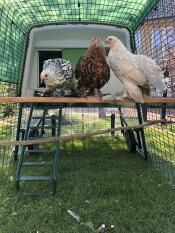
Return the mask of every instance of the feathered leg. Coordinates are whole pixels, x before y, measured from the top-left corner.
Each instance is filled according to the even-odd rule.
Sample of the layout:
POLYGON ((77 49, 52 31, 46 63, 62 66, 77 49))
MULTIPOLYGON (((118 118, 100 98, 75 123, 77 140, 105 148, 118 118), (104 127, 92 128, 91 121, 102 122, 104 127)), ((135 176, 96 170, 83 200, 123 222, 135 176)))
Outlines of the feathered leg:
POLYGON ((124 84, 126 91, 127 89, 128 97, 132 99, 137 103, 142 103, 144 102, 141 90, 140 89, 136 84, 127 80, 122 83, 124 84))
POLYGON ((100 89, 96 88, 94 89, 95 95, 95 97, 100 97, 98 98, 102 97, 102 93, 101 93, 100 89))
POLYGON ((88 96, 94 96, 95 95, 95 91, 94 88, 90 88, 90 90, 88 92, 88 96))
POLYGON ((82 88, 78 88, 78 96, 81 97, 87 97, 87 92, 84 87, 80 87, 82 88))
POLYGON ((130 98, 136 102, 137 103, 142 103, 144 102, 141 90, 140 89, 135 83, 131 82, 129 82, 128 80, 125 82, 123 82, 124 86, 124 91, 122 95, 120 96, 113 95, 107 96, 105 96, 101 99, 106 100, 112 100, 121 101, 126 98, 130 98))

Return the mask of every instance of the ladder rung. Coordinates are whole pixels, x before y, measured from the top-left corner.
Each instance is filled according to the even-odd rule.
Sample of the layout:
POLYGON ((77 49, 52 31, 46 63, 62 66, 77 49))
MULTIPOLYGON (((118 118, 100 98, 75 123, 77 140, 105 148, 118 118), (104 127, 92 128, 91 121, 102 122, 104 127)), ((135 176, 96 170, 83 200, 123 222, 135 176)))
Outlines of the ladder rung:
POLYGON ((51 179, 51 177, 49 176, 22 176, 18 179, 21 181, 50 181, 51 179))
POLYGON ((36 166, 41 167, 52 166, 53 165, 53 161, 48 162, 42 161, 44 162, 36 162, 26 161, 28 162, 24 162, 23 165, 23 166, 36 167, 36 166))

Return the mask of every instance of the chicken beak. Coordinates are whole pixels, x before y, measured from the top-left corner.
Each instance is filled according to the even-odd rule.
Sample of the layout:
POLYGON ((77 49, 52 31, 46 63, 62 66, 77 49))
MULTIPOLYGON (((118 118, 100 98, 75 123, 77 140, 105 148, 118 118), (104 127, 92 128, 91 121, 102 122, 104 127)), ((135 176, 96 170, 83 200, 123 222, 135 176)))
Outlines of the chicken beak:
POLYGON ((40 78, 42 81, 47 80, 48 80, 48 77, 44 76, 40 76, 40 78))

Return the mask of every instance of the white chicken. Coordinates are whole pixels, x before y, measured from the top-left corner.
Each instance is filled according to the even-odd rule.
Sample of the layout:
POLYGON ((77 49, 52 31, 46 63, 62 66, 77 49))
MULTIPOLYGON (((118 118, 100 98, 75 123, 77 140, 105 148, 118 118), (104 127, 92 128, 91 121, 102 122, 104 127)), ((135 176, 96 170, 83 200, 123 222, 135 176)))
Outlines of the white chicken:
POLYGON ((161 69, 152 59, 144 55, 140 55, 132 54, 117 37, 113 36, 108 36, 105 42, 110 44, 111 48, 108 57, 109 64, 114 73, 119 80, 123 83, 124 87, 124 94, 120 98, 118 97, 115 99, 121 99, 125 97, 129 97, 138 103, 144 103, 142 92, 143 89, 148 95, 150 87, 149 85, 151 84, 155 87, 161 91, 167 90, 161 69))

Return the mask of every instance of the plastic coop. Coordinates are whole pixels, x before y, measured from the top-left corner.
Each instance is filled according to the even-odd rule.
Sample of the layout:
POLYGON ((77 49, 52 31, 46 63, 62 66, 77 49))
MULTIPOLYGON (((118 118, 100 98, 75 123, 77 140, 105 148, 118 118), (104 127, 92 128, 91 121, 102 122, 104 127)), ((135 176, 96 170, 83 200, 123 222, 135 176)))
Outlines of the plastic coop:
MULTIPOLYGON (((0 112, 0 164, 2 171, 7 169, 11 158, 16 162, 16 190, 19 191, 22 184, 28 181, 45 181, 51 183, 52 193, 56 192, 59 163, 60 143, 58 139, 67 140, 89 136, 107 135, 113 137, 117 135, 123 137, 130 153, 139 153, 157 170, 166 178, 170 185, 175 186, 175 0, 109 0, 34 0, 0 0, 0 112), (144 105, 131 102, 106 102, 95 98, 91 98, 33 97, 35 90, 41 91, 45 90, 40 80, 40 74, 44 60, 57 57, 69 59, 74 69, 79 57, 83 55, 89 44, 92 37, 98 35, 103 40, 110 35, 118 36, 132 53, 144 54, 155 60, 162 69, 168 90, 163 96, 156 89, 152 89, 152 98, 146 98, 144 105), (45 154, 45 158, 49 156, 53 160, 39 161, 29 159, 33 153, 45 154), (43 169, 42 175, 28 175, 21 171, 25 168, 29 169, 43 169), (49 175, 43 172, 50 169, 49 175)), ((111 77, 109 82, 101 91, 113 93, 122 90, 122 85, 111 71, 111 77)))

